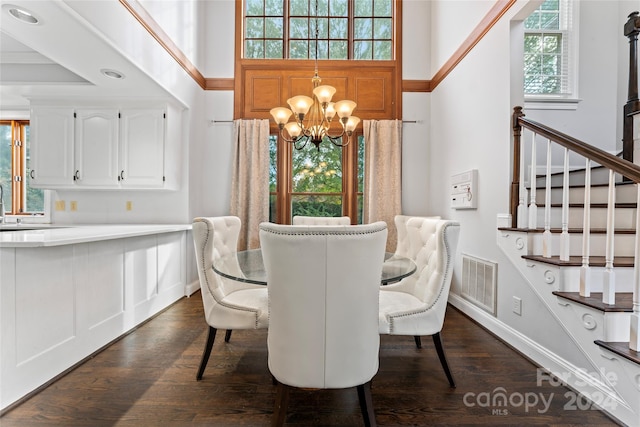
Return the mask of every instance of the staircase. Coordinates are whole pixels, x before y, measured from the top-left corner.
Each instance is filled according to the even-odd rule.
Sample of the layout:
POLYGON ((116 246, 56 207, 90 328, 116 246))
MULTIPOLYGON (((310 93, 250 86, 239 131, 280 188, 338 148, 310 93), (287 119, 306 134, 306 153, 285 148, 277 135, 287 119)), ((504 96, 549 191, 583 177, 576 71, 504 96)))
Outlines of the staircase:
MULTIPOLYGON (((523 158, 518 158, 518 167, 514 166, 514 182, 512 186, 512 208, 513 226, 498 228, 498 244, 523 277, 570 339, 565 347, 573 350, 560 356, 551 372, 597 407, 628 426, 640 426, 640 353, 638 349, 640 274, 635 268, 640 250, 637 241, 638 219, 638 184, 640 180, 640 167, 601 151, 537 123, 525 119, 517 106, 514 118, 514 143, 518 143, 517 155, 525 147, 532 163, 525 168, 523 158), (577 152, 587 159, 584 167, 569 166, 569 151, 577 152), (552 159, 553 143, 564 147, 564 157, 552 159), (546 165, 536 165, 537 150, 547 157, 546 165), (551 174, 553 165, 563 164, 561 173, 551 174), (541 169, 546 170, 542 177, 535 173, 541 169), (525 169, 535 172, 525 174, 525 169)), ((549 331, 549 344, 553 341, 553 331, 549 331)))

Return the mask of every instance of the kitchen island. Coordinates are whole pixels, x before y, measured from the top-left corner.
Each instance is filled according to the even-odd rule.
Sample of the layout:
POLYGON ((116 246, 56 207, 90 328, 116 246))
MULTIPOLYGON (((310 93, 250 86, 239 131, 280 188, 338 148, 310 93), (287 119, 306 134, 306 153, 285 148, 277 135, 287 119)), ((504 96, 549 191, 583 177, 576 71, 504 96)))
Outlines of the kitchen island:
POLYGON ((185 295, 186 281, 187 235, 192 225, 163 225, 91 225, 43 227, 37 230, 0 231, 0 403, 3 412, 44 385, 185 295))

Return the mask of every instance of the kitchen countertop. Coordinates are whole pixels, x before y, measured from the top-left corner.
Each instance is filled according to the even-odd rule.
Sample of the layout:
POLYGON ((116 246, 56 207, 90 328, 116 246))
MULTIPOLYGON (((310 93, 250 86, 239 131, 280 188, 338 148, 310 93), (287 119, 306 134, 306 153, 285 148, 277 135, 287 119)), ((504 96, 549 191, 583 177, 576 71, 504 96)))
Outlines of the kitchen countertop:
POLYGON ((107 225, 91 224, 82 225, 44 224, 27 224, 23 223, 19 225, 13 224, 0 224, 0 248, 6 248, 47 247, 91 242, 140 236, 190 230, 192 224, 111 224, 107 225), (13 231, 17 228, 23 228, 19 231, 13 231))

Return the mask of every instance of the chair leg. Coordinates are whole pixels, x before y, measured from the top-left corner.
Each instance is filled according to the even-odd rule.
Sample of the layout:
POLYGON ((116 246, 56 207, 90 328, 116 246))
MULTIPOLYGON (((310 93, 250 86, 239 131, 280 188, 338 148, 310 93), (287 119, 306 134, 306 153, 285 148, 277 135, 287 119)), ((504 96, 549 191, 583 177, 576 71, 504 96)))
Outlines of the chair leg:
POLYGON ((274 411, 271 423, 272 427, 278 427, 283 426, 286 418, 286 414, 287 410, 290 386, 277 382, 277 389, 274 408, 274 411))
POLYGON ((226 329, 225 338, 225 342, 229 342, 231 337, 232 331, 231 329, 227 330, 226 329))
POLYGON ((199 369, 198 370, 196 378, 198 381, 202 379, 203 374, 211 353, 212 348, 216 335, 217 329, 209 326, 208 336, 204 351, 202 357, 199 369))
POLYGON ((417 348, 420 349, 422 348, 421 341, 421 337, 419 336, 414 336, 415 343, 417 348))
POLYGON ((439 332, 432 335, 433 340, 439 359, 447 377, 451 387, 455 389, 456 385, 451 372, 449 368, 442 343, 441 337, 439 332))
POLYGON ((367 382, 367 383, 357 386, 357 390, 362 414, 365 426, 366 427, 376 427, 377 425, 374 412, 371 391, 371 381, 367 382))

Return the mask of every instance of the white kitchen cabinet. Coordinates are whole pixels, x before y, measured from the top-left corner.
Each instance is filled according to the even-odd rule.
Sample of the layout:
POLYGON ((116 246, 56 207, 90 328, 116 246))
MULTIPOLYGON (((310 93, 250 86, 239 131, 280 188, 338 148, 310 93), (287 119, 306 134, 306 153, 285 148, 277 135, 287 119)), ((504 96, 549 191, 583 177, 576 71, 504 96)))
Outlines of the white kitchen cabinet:
POLYGON ((119 172, 118 168, 119 152, 119 113, 117 109, 77 109, 75 120, 75 167, 74 178, 78 186, 93 188, 117 188, 119 172))
POLYGON ((163 109, 122 109, 120 123, 120 169, 119 176, 121 188, 161 188, 164 184, 164 157, 165 113, 163 109))
POLYGON ((75 173, 74 162, 74 109, 69 107, 39 107, 31 109, 30 128, 31 183, 32 187, 45 188, 67 188, 75 185, 73 178, 75 173))
POLYGON ((166 114, 164 108, 85 108, 34 106, 31 112, 31 143, 32 185, 37 188, 118 189, 162 189, 165 183, 164 167, 165 153, 165 122, 166 114))

